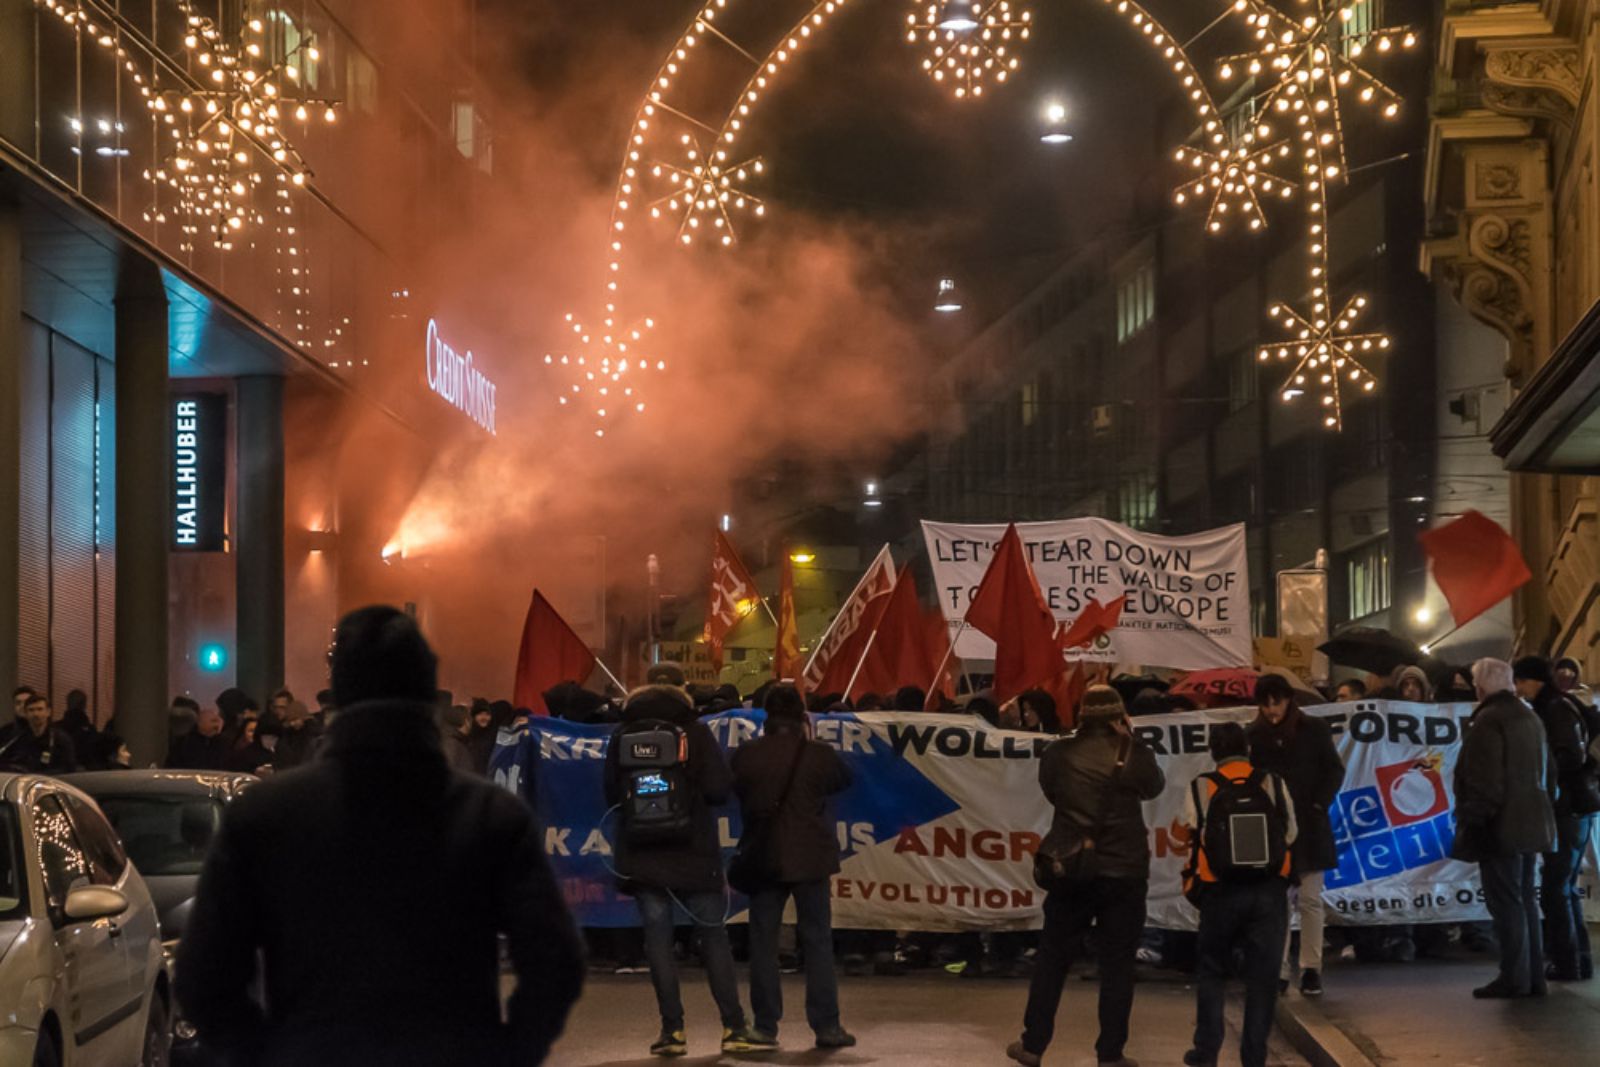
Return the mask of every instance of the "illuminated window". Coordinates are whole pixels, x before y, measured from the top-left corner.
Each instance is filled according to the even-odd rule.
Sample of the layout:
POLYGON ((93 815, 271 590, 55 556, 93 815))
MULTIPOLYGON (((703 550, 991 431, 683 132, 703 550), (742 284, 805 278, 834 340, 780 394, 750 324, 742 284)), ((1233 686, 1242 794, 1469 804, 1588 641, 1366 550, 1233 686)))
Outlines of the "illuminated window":
POLYGON ((1353 14, 1348 21, 1341 20, 1339 33, 1340 49, 1348 58, 1352 53, 1352 46, 1358 42, 1365 46, 1367 36, 1383 25, 1381 0, 1366 0, 1362 2, 1357 1, 1349 9, 1353 14))
POLYGON ((1391 606, 1390 567, 1389 551, 1387 539, 1381 539, 1352 550, 1346 557, 1345 573, 1347 585, 1347 618, 1357 620, 1386 610, 1391 606))
POLYGON ((1039 395, 1039 387, 1037 382, 1029 382, 1023 385, 1021 393, 1021 424, 1025 427, 1033 425, 1037 420, 1040 406, 1039 395))
POLYGON ((1119 343, 1125 342, 1140 332, 1155 316, 1155 290, 1153 265, 1147 263, 1139 268, 1117 288, 1117 338, 1119 343))
POLYGON ((1142 529, 1151 526, 1156 516, 1158 495, 1154 475, 1149 472, 1139 472, 1123 479, 1118 490, 1118 503, 1119 521, 1128 526, 1142 529))

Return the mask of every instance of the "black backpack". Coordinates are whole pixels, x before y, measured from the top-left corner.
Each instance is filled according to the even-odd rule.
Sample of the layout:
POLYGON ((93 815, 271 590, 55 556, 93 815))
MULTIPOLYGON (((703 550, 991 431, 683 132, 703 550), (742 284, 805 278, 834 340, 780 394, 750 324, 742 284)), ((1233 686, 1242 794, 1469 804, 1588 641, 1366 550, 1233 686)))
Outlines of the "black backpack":
POLYGON ((623 798, 620 805, 623 836, 630 845, 665 845, 690 843, 693 833, 691 786, 687 772, 688 736, 680 726, 664 721, 645 720, 626 724, 614 735, 611 743, 618 746, 618 762, 623 782, 623 798))
POLYGON ((1288 850, 1284 796, 1279 778, 1271 776, 1274 795, 1268 793, 1266 772, 1254 768, 1246 778, 1232 779, 1216 771, 1203 775, 1192 784, 1198 823, 1197 844, 1217 882, 1226 883, 1258 882, 1283 875, 1288 850), (1210 780, 1217 786, 1208 806, 1201 803, 1200 779, 1210 780))

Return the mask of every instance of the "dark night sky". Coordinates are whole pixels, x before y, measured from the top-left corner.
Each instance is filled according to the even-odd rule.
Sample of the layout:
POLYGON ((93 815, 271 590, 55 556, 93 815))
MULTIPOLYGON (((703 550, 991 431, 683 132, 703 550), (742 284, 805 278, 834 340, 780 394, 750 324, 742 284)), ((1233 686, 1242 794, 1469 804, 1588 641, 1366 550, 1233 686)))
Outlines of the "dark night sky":
MULTIPOLYGON (((979 296, 980 319, 994 313, 1080 241, 1104 229, 1126 228, 1136 191, 1147 204, 1163 196, 1173 180, 1165 160, 1174 139, 1158 126, 1179 104, 1178 94, 1150 48, 1100 0, 1032 0, 1035 33, 1022 47, 1020 72, 976 101, 958 102, 921 72, 922 52, 903 39, 909 0, 854 0, 784 76, 749 144, 769 161, 768 198, 774 210, 862 222, 883 229, 907 263, 901 281, 918 300, 941 272, 953 274, 979 296), (1054 148, 1037 142, 1040 112, 1050 98, 1068 105, 1075 142, 1054 148)), ((615 168, 632 106, 660 57, 695 9, 695 0, 588 0, 556 6, 548 0, 485 0, 486 5, 514 13, 526 42, 517 66, 535 87, 535 107, 567 111, 600 181, 615 168)), ((1168 3, 1173 30, 1192 34, 1212 11, 1168 3)), ((749 0, 749 8, 789 18, 809 6, 792 0, 749 0)))

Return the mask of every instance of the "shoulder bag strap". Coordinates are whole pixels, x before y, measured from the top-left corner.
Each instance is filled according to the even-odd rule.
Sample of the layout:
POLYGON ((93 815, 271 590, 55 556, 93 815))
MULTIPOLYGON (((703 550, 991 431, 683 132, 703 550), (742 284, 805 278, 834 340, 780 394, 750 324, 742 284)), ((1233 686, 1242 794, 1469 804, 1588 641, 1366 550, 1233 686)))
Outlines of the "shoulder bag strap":
POLYGON ((1124 736, 1119 747, 1118 757, 1100 801, 1094 823, 1089 834, 1089 841, 1097 840, 1104 828, 1104 824, 1109 816, 1115 790, 1131 753, 1132 740, 1124 736))

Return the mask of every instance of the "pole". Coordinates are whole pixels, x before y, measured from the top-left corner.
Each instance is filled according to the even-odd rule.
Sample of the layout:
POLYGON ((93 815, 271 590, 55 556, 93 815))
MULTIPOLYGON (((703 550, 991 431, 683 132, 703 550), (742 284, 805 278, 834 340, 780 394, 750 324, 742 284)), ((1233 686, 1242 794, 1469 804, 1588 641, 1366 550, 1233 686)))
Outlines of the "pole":
POLYGON ((626 694, 628 689, 604 663, 604 662, 596 656, 596 663, 611 681, 614 684, 626 694))
POLYGON ((848 700, 874 642, 878 631, 875 629, 870 635, 845 691, 845 698, 848 700))
POLYGON ((1421 650, 1426 654, 1431 654, 1434 647, 1463 629, 1464 624, 1458 624, 1453 626, 1442 635, 1420 645, 1421 650))
POLYGON ((963 618, 955 634, 949 641, 946 652, 939 664, 927 688, 927 692, 931 693, 937 685, 944 670, 953 656, 954 648, 959 639, 968 627, 967 620, 963 618))

